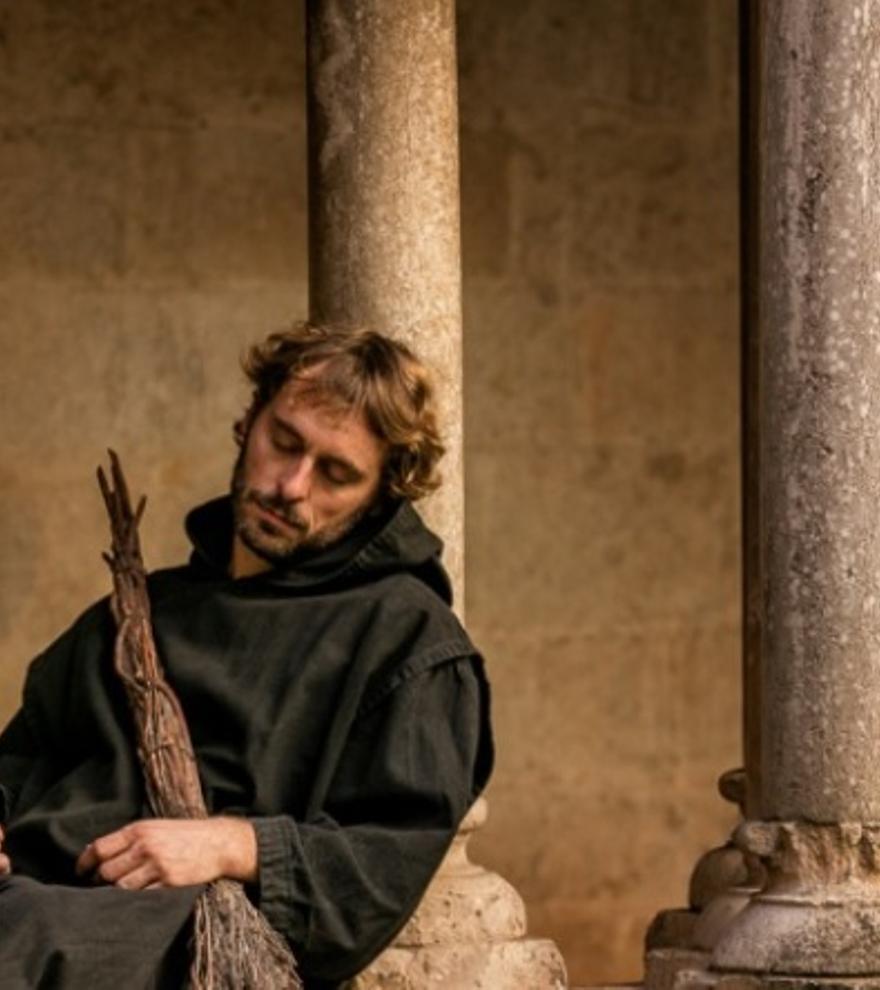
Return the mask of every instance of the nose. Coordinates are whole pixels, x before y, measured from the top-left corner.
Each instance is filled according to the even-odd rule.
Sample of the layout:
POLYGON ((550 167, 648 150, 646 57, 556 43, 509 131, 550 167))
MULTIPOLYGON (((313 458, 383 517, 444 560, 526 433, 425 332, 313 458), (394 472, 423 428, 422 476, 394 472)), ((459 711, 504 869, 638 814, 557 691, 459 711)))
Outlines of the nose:
POLYGON ((302 456, 292 460, 287 466, 279 479, 279 489, 285 500, 293 502, 307 498, 310 491, 314 466, 310 457, 302 456))

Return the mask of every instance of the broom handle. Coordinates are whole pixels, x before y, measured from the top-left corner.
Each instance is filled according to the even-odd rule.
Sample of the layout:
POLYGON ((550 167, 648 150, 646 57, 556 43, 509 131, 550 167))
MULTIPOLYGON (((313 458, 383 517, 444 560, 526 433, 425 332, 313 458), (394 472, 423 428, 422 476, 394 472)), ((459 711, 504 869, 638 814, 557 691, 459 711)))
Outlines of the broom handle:
POLYGON ((138 755, 152 812, 158 817, 201 818, 207 814, 190 735, 179 700, 164 676, 152 633, 151 612, 138 530, 147 500, 142 496, 134 511, 118 456, 111 449, 109 453, 111 476, 109 483, 102 467, 96 472, 110 522, 113 549, 103 555, 112 573, 114 588, 110 604, 117 624, 113 666, 123 682, 135 725, 138 755))

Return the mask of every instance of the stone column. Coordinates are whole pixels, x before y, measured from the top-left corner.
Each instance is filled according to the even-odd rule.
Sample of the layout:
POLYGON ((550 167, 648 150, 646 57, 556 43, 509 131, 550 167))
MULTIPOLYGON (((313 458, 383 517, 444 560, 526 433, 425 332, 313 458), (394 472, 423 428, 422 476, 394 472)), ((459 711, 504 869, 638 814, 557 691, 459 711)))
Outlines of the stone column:
POLYGON ((739 842, 765 862, 769 876, 765 888, 725 931, 713 954, 713 968, 818 980, 827 975, 880 978, 880 527, 880 108, 880 1, 775 0, 762 6, 759 29, 761 93, 759 120, 759 382, 760 452, 759 505, 762 583, 761 674, 761 785, 754 820, 741 827, 739 842))
MULTIPOLYGON (((453 578, 460 613, 463 601, 463 533, 461 307, 457 91, 454 0, 307 0, 309 137, 309 216, 310 305, 312 318, 367 324, 406 340, 431 367, 440 384, 441 414, 447 448, 442 489, 424 507, 429 522, 445 540, 444 560, 453 578)), ((420 990, 442 986, 447 990, 563 990, 566 978, 561 957, 552 942, 525 938, 525 910, 516 892, 501 878, 469 862, 465 852, 466 840, 485 820, 486 806, 482 799, 475 805, 419 908, 394 945, 352 983, 359 990, 420 990)))
POLYGON ((406 340, 440 379, 442 423, 448 450, 443 462, 444 485, 425 507, 429 521, 447 543, 443 559, 453 578, 459 610, 463 603, 463 533, 461 285, 457 90, 454 0, 308 0, 309 227, 310 305, 312 318, 364 323, 406 340))

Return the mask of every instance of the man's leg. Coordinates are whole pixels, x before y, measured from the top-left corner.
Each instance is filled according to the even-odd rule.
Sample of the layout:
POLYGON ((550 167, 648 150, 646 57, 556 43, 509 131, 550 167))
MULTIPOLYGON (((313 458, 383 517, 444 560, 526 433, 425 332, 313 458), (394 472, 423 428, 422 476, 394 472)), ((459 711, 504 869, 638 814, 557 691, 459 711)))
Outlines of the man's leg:
POLYGON ((192 909, 201 888, 195 887, 132 892, 112 887, 81 888, 47 885, 14 874, 0 879, 0 986, 5 990, 171 990, 182 985, 188 966, 186 946, 192 909))

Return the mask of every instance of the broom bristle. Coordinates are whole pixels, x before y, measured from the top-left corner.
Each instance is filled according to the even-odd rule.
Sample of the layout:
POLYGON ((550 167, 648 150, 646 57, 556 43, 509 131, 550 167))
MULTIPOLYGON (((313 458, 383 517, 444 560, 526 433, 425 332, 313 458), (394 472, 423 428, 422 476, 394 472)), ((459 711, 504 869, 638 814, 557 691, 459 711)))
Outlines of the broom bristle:
POLYGON ((190 972, 190 990, 302 990, 302 984, 296 972, 294 957, 285 942, 247 898, 241 885, 230 880, 219 880, 208 886, 196 903, 193 962, 190 972))

